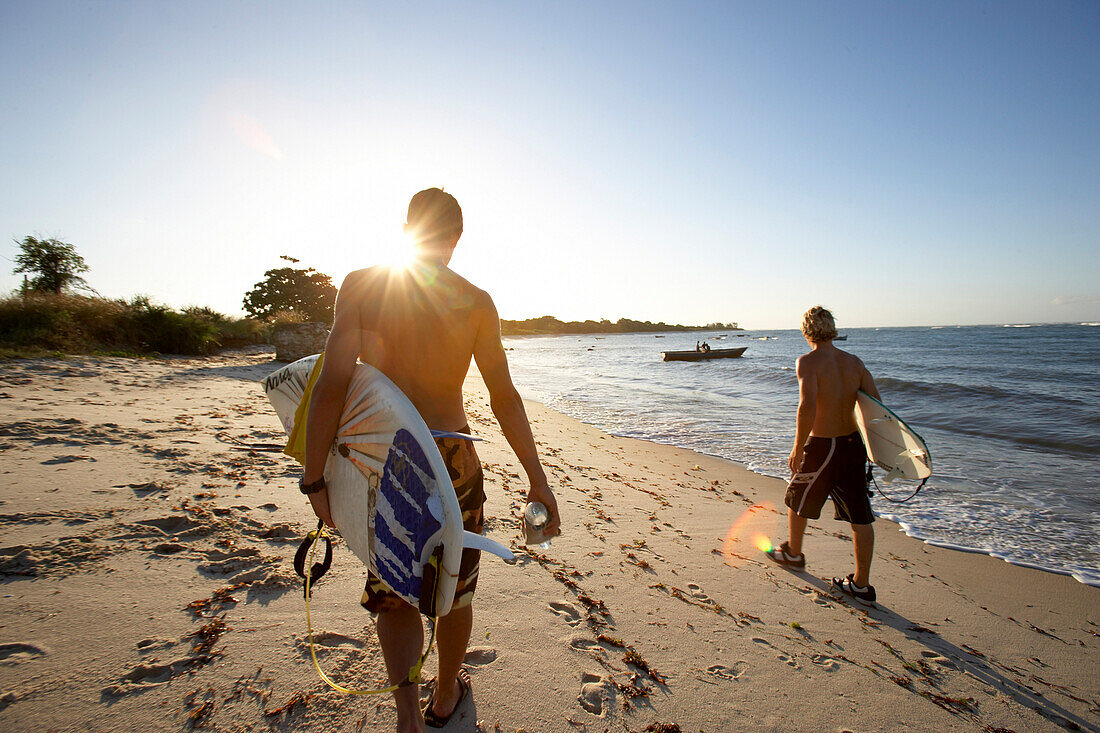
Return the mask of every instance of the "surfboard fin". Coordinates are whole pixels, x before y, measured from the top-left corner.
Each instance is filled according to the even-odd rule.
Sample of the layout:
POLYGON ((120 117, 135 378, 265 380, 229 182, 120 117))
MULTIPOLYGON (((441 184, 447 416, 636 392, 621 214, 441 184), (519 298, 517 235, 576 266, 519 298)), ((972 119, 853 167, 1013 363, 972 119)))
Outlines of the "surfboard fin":
POLYGON ((904 473, 901 469, 897 468, 893 468, 886 473, 884 477, 884 483, 891 483, 894 479, 903 477, 904 473))
POLYGON ((482 535, 465 530, 463 532, 463 544, 465 548, 481 550, 495 555, 506 561, 513 561, 515 557, 511 550, 501 544, 482 535))

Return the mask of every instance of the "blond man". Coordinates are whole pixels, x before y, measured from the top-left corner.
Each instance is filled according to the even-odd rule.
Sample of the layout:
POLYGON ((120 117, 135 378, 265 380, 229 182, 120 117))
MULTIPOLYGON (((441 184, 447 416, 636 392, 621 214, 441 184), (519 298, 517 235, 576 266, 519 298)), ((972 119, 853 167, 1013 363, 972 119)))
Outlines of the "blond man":
POLYGON ((789 539, 766 553, 774 562, 797 569, 804 568, 806 562, 802 546, 807 520, 819 518, 826 498, 833 499, 836 519, 850 523, 854 538, 855 572, 832 580, 834 587, 861 602, 873 606, 877 595, 869 580, 874 543, 873 520, 866 477, 866 452, 856 425, 854 414, 857 392, 861 390, 877 399, 879 395, 871 375, 859 358, 834 347, 833 340, 837 335, 833 313, 817 305, 803 315, 801 331, 812 350, 796 360, 799 395, 795 441, 788 463, 792 475, 785 497, 788 513, 789 539))

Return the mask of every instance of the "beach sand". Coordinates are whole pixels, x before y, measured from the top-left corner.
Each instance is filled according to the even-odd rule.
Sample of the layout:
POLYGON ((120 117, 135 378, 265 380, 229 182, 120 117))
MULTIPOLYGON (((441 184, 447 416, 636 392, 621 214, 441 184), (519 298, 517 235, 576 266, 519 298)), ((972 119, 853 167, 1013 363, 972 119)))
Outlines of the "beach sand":
MULTIPOLYGON (((922 544, 880 520, 872 575, 880 605, 869 610, 831 591, 828 578, 852 571, 849 528, 826 515, 809 526, 807 572, 790 572, 769 562, 753 544, 760 535, 778 543, 785 531, 784 483, 710 456, 605 434, 532 402, 527 405, 538 445, 562 509, 564 532, 544 554, 527 553, 517 542, 525 481, 489 410, 486 392, 475 371, 467 382, 467 408, 486 470, 487 534, 521 553, 515 565, 483 557, 469 657, 474 689, 447 729, 457 731, 1021 731, 1100 730, 1100 590, 1060 576, 922 544)), ((7 731, 292 731, 392 731, 395 716, 390 696, 348 696, 327 688, 310 664, 301 586, 290 565, 300 537, 315 525, 307 500, 297 490, 298 465, 276 452, 251 452, 238 443, 276 443, 284 437, 257 381, 277 367, 270 352, 255 349, 207 358, 18 360, 0 364, 0 579, 0 730, 7 731)), ((355 686, 374 686, 384 675, 371 616, 358 605, 365 570, 340 544, 331 573, 317 586, 311 607, 320 662, 334 679, 355 686)))

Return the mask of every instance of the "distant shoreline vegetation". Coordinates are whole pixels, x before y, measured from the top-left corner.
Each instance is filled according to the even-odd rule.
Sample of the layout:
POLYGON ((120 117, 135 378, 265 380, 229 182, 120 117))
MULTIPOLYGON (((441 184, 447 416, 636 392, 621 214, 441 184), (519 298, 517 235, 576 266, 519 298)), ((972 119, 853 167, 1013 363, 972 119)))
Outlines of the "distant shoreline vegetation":
MULTIPOLYGON (((269 322, 256 319, 227 317, 208 308, 194 307, 177 310, 151 302, 146 296, 136 296, 130 300, 83 296, 69 293, 28 293, 0 299, 0 359, 81 354, 120 356, 142 356, 156 354, 208 355, 224 348, 266 343, 278 317, 269 322)), ((279 314, 283 320, 303 320, 292 315, 279 314)))
POLYGON ((552 316, 544 316, 523 320, 501 320, 501 331, 504 336, 609 333, 669 332, 707 331, 712 330, 741 330, 736 322, 723 323, 717 322, 693 326, 660 322, 638 321, 625 318, 612 322, 606 319, 564 322, 552 316))

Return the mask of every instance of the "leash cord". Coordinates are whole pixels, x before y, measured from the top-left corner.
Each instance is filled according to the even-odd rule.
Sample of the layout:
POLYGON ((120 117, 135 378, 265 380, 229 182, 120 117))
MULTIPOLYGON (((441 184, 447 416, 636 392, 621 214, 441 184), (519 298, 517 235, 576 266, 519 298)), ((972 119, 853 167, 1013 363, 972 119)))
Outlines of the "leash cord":
POLYGON ((873 464, 868 462, 867 474, 867 478, 874 486, 880 495, 889 502, 899 504, 908 502, 917 495, 927 482, 928 478, 923 479, 913 492, 909 496, 904 499, 894 499, 886 495, 879 486, 873 475, 872 468, 873 464))
POLYGON ((416 663, 411 667, 405 679, 400 682, 380 689, 362 690, 345 687, 331 679, 320 666, 316 653, 310 611, 311 580, 314 556, 318 541, 326 536, 323 522, 319 522, 319 528, 308 535, 307 539, 311 539, 309 561, 304 570, 306 616, 310 653, 314 666, 322 680, 332 688, 342 693, 356 695, 370 695, 390 693, 402 687, 420 683, 422 668, 433 647, 437 618, 428 617, 430 632, 427 648, 416 663))

